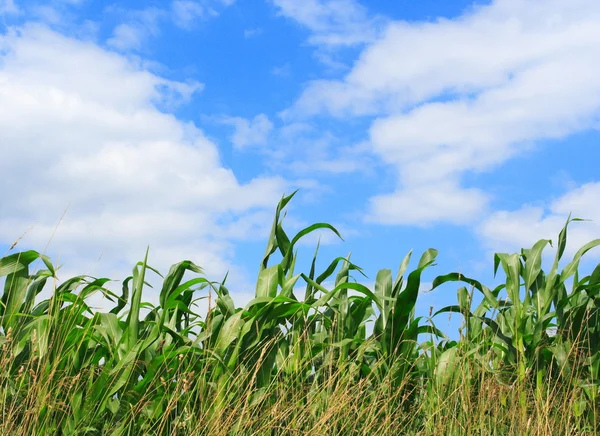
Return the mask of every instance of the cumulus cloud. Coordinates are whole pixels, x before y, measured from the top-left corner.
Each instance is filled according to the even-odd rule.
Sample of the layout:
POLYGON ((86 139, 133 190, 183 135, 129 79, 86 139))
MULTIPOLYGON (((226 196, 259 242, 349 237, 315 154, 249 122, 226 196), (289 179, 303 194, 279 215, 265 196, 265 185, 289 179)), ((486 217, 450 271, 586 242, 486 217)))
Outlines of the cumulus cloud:
POLYGON ((369 213, 366 217, 367 221, 393 225, 412 225, 427 226, 443 220, 456 224, 463 224, 470 223, 481 217, 480 204, 485 201, 485 195, 481 190, 475 189, 466 190, 457 186, 456 183, 440 183, 419 185, 410 189, 404 189, 393 193, 374 196, 370 200, 369 213))
POLYGON ((49 254, 60 255, 63 262, 78 273, 98 273, 85 269, 100 266, 103 274, 128 272, 133 264, 143 256, 148 243, 151 247, 151 263, 163 269, 187 257, 203 266, 212 278, 219 280, 232 265, 232 244, 240 235, 228 234, 227 228, 248 215, 270 211, 287 188, 287 183, 280 178, 258 177, 245 184, 239 183, 232 171, 222 167, 217 149, 193 123, 182 121, 158 108, 177 93, 189 97, 196 87, 184 83, 169 81, 146 70, 126 57, 106 51, 94 44, 66 37, 41 26, 28 25, 0 36, 0 171, 3 176, 3 200, 0 206, 0 241, 8 245, 34 223, 20 244, 42 250, 50 238, 64 210, 69 208, 53 239, 49 254))
POLYGON ((265 114, 259 114, 250 120, 240 117, 224 117, 222 120, 223 123, 233 126, 235 130, 231 138, 231 140, 235 147, 241 149, 252 146, 258 146, 265 145, 273 128, 273 124, 265 114))
POLYGON ((371 218, 382 222, 406 224, 440 220, 459 221, 469 215, 484 213, 487 206, 486 194, 461 185, 461 177, 468 172, 489 171, 543 139, 558 139, 599 126, 600 106, 600 62, 597 53, 600 48, 600 3, 594 0, 551 0, 543 2, 508 0, 497 0, 489 5, 476 7, 458 18, 412 23, 398 21, 390 23, 382 37, 366 47, 350 72, 342 80, 318 80, 310 83, 294 105, 281 115, 289 121, 325 114, 341 118, 356 116, 375 117, 368 132, 372 151, 386 163, 396 168, 399 176, 397 192, 374 198, 371 218), (389 210, 403 210, 411 219, 393 214, 389 210), (438 201, 448 193, 452 201, 438 201), (467 208, 458 213, 456 204, 467 208))
MULTIPOLYGON (((478 228, 478 232, 487 247, 496 251, 513 251, 523 247, 529 247, 541 239, 550 239, 556 241, 557 236, 570 214, 575 218, 582 218, 590 221, 571 224, 568 234, 567 254, 571 255, 582 246, 593 239, 600 238, 600 205, 598 201, 600 197, 600 182, 592 182, 576 188, 557 198, 545 207, 539 206, 527 205, 518 210, 512 211, 497 211, 484 220, 478 228)), ((596 257, 600 254, 596 249, 596 257)))

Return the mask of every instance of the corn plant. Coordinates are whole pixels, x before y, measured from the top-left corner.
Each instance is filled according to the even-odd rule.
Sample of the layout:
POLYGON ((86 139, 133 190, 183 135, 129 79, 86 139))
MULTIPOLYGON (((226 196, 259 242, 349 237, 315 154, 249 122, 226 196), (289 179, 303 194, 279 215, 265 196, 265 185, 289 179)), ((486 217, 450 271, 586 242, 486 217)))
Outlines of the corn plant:
POLYGON ((200 267, 188 259, 173 265, 164 277, 149 264, 149 251, 113 292, 111 279, 80 276, 61 281, 51 259, 33 250, 10 254, 0 259, 0 277, 5 278, 0 306, 0 431, 5 434, 290 434, 298 431, 320 434, 465 434, 472 433, 511 434, 583 433, 596 431, 600 369, 599 307, 600 267, 580 278, 580 259, 600 243, 598 239, 583 247, 563 266, 570 218, 558 237, 556 257, 547 273, 542 269, 544 251, 552 242, 545 239, 516 254, 495 254, 493 272, 503 271, 504 283, 491 287, 455 272, 438 276, 432 287, 458 282, 457 304, 446 307, 427 319, 415 313, 423 272, 434 265, 438 252, 431 248, 422 254, 414 270, 409 271, 412 251, 403 258, 395 278, 387 268, 377 272, 373 289, 355 280, 366 275, 347 255, 334 258, 321 273, 317 271, 318 244, 308 272, 297 272, 298 241, 316 230, 326 230, 342 237, 332 225, 316 222, 290 237, 284 230, 285 209, 295 193, 279 201, 264 255, 258 265, 255 297, 244 307, 237 307, 225 279, 211 282, 200 267), (450 339, 435 326, 434 318, 441 313, 459 313, 465 322, 459 339, 450 339), (151 274, 160 277, 158 304, 145 303, 143 297, 151 274), (98 292, 114 306, 106 312, 93 311, 85 301, 98 292), (208 299, 208 313, 198 313, 197 301, 208 299), (43 289, 51 289, 51 297, 38 301, 43 289))

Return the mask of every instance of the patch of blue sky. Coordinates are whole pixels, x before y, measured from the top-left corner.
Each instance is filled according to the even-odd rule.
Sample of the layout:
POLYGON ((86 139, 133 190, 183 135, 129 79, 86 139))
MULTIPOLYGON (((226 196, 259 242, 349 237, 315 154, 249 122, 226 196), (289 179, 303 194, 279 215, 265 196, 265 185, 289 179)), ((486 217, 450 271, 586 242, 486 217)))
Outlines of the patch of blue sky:
POLYGON ((598 155, 600 136, 596 130, 588 130, 562 139, 537 141, 523 145, 523 151, 516 157, 503 163, 492 171, 466 173, 464 183, 470 186, 485 186, 492 197, 492 208, 497 209, 516 209, 525 204, 547 206, 551 201, 578 186, 596 181, 598 177, 597 167, 587 159, 598 155))

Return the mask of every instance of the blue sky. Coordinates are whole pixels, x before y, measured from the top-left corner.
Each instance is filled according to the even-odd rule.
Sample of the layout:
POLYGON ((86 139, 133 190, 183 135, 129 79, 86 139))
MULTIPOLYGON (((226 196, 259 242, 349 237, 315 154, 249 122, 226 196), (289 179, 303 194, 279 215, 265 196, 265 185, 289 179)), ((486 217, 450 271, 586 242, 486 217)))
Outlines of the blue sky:
MULTIPOLYGON (((496 1, 212 0, 102 2, 90 0, 0 0, 0 170, 6 179, 0 213, 0 247, 5 249, 26 230, 18 247, 45 250, 63 265, 63 276, 85 273, 122 279, 150 244, 152 264, 165 271, 169 265, 187 257, 205 267, 210 278, 219 279, 229 270, 231 287, 240 304, 248 301, 276 203, 283 194, 300 188, 285 220, 291 233, 315 221, 328 221, 341 229, 345 242, 322 234, 321 265, 349 252, 373 282, 378 268, 395 268, 410 248, 418 255, 429 246, 440 250, 439 263, 426 279, 457 269, 492 284, 492 252, 517 250, 542 238, 555 238, 569 213, 595 221, 573 226, 571 250, 600 235, 600 182, 598 178, 600 93, 600 4, 596 0, 496 1)), ((452 288, 424 295, 419 310, 452 303, 456 297, 452 288)), ((302 245, 300 267, 308 265, 317 237, 302 245)))

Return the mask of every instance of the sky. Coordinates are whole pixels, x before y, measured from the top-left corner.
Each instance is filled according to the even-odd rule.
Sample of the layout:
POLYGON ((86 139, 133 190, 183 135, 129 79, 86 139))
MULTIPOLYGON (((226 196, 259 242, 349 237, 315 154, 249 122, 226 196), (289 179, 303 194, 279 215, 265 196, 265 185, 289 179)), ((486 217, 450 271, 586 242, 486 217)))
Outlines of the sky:
MULTIPOLYGON (((350 254, 369 278, 359 280, 372 286, 378 269, 391 268, 394 274, 405 254, 412 249, 416 258, 429 247, 439 249, 438 263, 423 277, 427 284, 438 274, 459 271, 493 285, 493 252, 514 252, 543 238, 554 240, 569 215, 591 220, 571 225, 568 257, 589 240, 600 237, 600 133, 600 3, 596 0, 497 0, 493 1, 397 0, 177 0, 112 2, 89 0, 0 0, 0 169, 4 199, 0 204, 0 253, 22 236, 14 250, 37 249, 62 265, 58 278, 86 274, 123 280, 150 245, 149 263, 166 273, 170 265, 188 258, 204 268, 209 279, 220 280, 229 271, 228 282, 238 306, 249 302, 278 199, 298 189, 283 224, 291 235, 313 222, 328 222, 340 229, 344 242, 328 232, 307 238, 301 245, 298 267, 306 271, 320 235, 319 267, 322 271, 334 257, 350 254)), ((426 292, 426 284, 417 309, 422 313, 455 302, 455 287, 426 292)), ((599 251, 590 253, 591 266, 600 259, 599 251)), ((155 301, 156 291, 149 290, 144 298, 155 301)))

